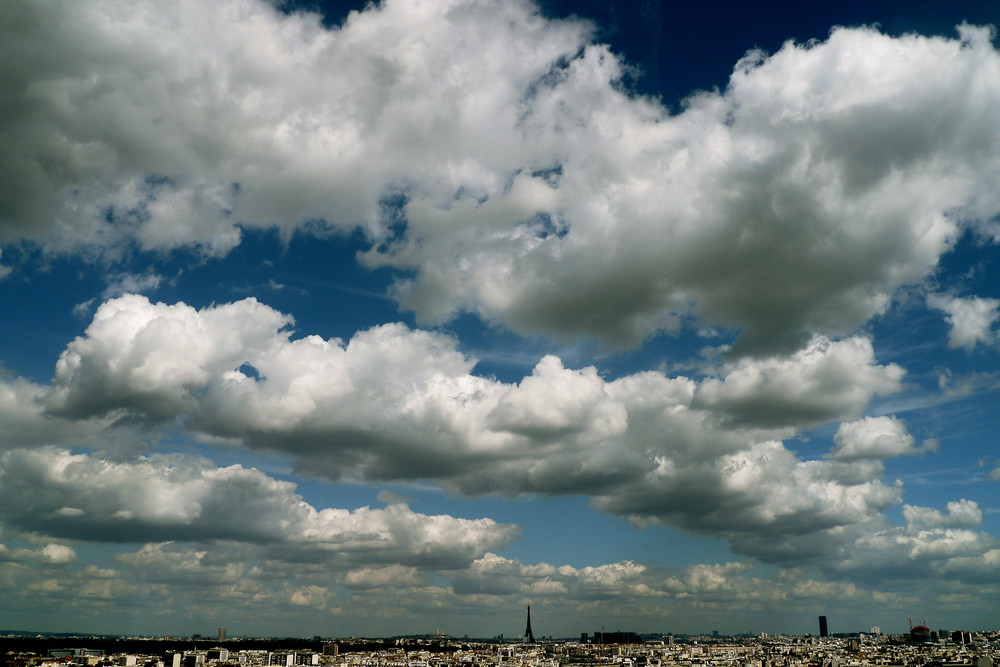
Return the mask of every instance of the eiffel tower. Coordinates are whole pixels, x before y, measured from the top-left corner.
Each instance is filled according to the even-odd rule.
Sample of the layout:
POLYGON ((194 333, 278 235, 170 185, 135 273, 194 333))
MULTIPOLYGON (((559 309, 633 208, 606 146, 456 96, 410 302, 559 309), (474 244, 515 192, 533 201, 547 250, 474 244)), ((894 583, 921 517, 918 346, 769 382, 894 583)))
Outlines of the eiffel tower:
POLYGON ((526 628, 524 634, 524 642, 531 644, 535 643, 535 641, 532 630, 531 625, 530 610, 530 606, 527 606, 527 619, 526 628))

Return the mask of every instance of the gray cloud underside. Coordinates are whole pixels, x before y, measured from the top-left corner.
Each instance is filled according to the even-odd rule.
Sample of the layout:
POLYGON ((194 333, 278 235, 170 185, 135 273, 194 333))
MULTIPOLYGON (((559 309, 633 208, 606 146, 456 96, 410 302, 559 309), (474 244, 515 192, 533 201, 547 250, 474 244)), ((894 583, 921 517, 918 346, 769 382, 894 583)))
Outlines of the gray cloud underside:
POLYGON ((321 220, 333 228, 364 230, 372 246, 363 261, 413 272, 393 293, 425 322, 468 310, 520 332, 565 337, 592 336, 617 344, 631 344, 658 330, 673 330, 691 313, 710 325, 741 328, 743 350, 792 350, 815 334, 844 335, 885 309, 898 287, 925 279, 964 228, 998 239, 1000 155, 1000 59, 986 29, 963 26, 958 39, 886 36, 867 28, 834 30, 826 42, 786 46, 771 56, 751 51, 736 67, 725 91, 697 94, 674 116, 654 101, 628 95, 619 84, 623 63, 603 46, 592 44, 587 23, 546 20, 527 2, 389 2, 350 15, 341 28, 325 29, 313 14, 283 15, 266 2, 96 2, 63 4, 42 0, 16 0, 3 16, 0 125, 6 149, 0 159, 0 241, 33 240, 52 250, 96 249, 112 260, 126 248, 194 247, 218 256, 239 243, 240 226, 276 227, 288 234, 321 220))

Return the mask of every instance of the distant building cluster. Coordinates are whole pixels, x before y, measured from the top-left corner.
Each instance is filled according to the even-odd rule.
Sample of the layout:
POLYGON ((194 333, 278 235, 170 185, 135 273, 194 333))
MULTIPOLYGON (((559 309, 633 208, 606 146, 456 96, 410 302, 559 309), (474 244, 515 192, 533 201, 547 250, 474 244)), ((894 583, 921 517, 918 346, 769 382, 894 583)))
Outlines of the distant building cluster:
POLYGON ((589 639, 587 633, 581 633, 581 643, 585 644, 588 643, 600 645, 603 644, 633 644, 642 643, 642 640, 638 634, 634 632, 624 632, 620 631, 610 632, 599 631, 594 633, 589 639))
POLYGON ((310 650, 288 650, 276 651, 252 650, 231 652, 226 648, 211 648, 213 649, 178 652, 168 655, 161 665, 148 665, 144 667, 207 667, 212 665, 267 666, 285 667, 320 665, 320 654, 310 650))

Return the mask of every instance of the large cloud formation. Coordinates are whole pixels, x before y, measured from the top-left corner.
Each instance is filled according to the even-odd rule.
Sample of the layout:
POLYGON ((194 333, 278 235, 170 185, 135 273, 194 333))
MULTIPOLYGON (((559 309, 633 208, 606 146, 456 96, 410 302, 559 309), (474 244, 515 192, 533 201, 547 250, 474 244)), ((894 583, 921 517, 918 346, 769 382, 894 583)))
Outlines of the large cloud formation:
POLYGON ((50 248, 95 247, 115 256, 125 243, 151 250, 191 245, 217 255, 238 244, 241 226, 362 228, 372 246, 364 260, 413 272, 394 293, 423 320, 441 319, 466 309, 525 333, 596 337, 622 345, 677 326, 691 313, 710 324, 741 329, 744 350, 789 350, 806 343, 814 332, 842 336, 885 309, 898 287, 924 279, 966 226, 996 238, 1000 136, 993 111, 1000 103, 1000 59, 987 29, 960 26, 958 39, 885 36, 870 28, 835 29, 825 43, 787 44, 773 56, 752 52, 736 66, 726 90, 696 95, 674 116, 654 101, 630 96, 620 85, 623 63, 605 47, 590 43, 590 26, 578 20, 547 21, 529 3, 478 0, 391 1, 349 15, 341 27, 326 29, 315 14, 284 14, 261 0, 57 3, 50 0, 17 0, 3 16, 3 82, 0 241, 35 240, 50 248))
MULTIPOLYGON (((517 385, 473 375, 475 361, 460 353, 453 338, 392 323, 360 332, 347 342, 310 336, 293 338, 288 317, 252 299, 197 310, 186 305, 154 303, 139 295, 126 295, 101 304, 85 334, 70 343, 59 360, 45 406, 58 418, 113 419, 129 424, 180 419, 192 432, 295 455, 299 469, 335 480, 432 481, 465 494, 588 494, 599 508, 645 523, 660 523, 727 537, 738 550, 778 561, 818 544, 815 534, 842 535, 844 526, 867 525, 900 499, 900 490, 877 479, 882 469, 838 451, 834 461, 802 461, 780 441, 807 426, 856 416, 876 393, 898 392, 903 372, 898 366, 876 364, 868 339, 814 340, 806 351, 785 359, 744 360, 722 370, 725 376, 701 381, 651 371, 607 381, 592 367, 568 370, 556 356, 546 356, 517 385), (755 404, 753 421, 746 418, 748 401, 755 404)), ((881 453, 883 457, 906 453, 898 448, 881 453)))

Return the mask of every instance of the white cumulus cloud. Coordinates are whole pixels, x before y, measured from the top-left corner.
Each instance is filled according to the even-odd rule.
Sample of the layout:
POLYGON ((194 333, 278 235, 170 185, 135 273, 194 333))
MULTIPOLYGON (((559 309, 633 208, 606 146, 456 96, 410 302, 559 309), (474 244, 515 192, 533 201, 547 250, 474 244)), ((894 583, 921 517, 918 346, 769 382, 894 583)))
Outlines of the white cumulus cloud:
POLYGON ((963 298, 940 295, 929 295, 927 301, 930 306, 946 313, 946 320, 950 326, 949 337, 949 347, 960 348, 970 351, 980 344, 990 346, 996 344, 998 332, 994 330, 994 325, 1000 318, 1000 300, 977 297, 963 298))
POLYGON ((729 414, 734 422, 739 424, 782 425, 790 424, 803 425, 823 423, 839 418, 856 416, 876 393, 887 394, 899 391, 904 370, 895 364, 884 366, 874 364, 874 351, 870 340, 856 336, 838 342, 817 336, 806 347, 790 356, 779 356, 760 359, 744 358, 728 367, 723 378, 705 380, 699 387, 697 397, 699 403, 729 414))
POLYGON ((939 509, 909 505, 904 505, 902 509, 904 518, 909 525, 924 526, 932 528, 947 527, 959 527, 968 528, 977 526, 982 523, 982 512, 977 503, 966 499, 956 501, 949 501, 946 506, 948 514, 943 514, 939 509))
POLYGON ((1000 562, 1000 541, 988 532, 972 530, 982 523, 982 511, 976 502, 964 499, 947 502, 947 514, 935 508, 903 505, 904 526, 887 526, 858 537, 852 544, 845 545, 845 551, 834 565, 834 570, 861 580, 917 580, 924 577, 947 577, 972 583, 989 584, 994 582, 1000 562))
POLYGON ((887 416, 867 417, 858 421, 841 423, 834 437, 835 446, 830 454, 835 460, 846 461, 853 461, 861 459, 885 459, 915 452, 913 436, 908 433, 905 424, 895 417, 887 416))

